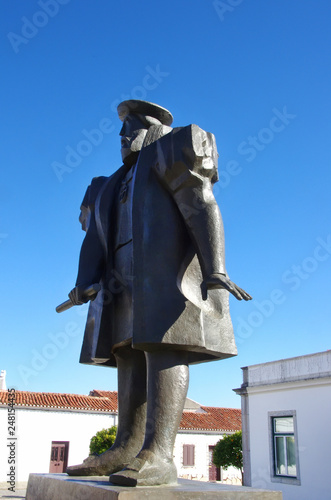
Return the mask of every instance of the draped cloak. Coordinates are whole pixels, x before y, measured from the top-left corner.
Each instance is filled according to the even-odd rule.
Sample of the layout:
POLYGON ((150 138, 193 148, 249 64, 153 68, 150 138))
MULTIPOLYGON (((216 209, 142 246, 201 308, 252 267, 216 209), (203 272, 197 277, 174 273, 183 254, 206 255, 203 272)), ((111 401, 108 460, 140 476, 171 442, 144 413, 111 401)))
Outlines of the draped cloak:
POLYGON ((218 179, 216 142, 213 134, 204 131, 196 125, 178 128, 160 127, 166 129, 165 134, 141 150, 137 163, 132 198, 132 276, 119 276, 114 269, 114 242, 116 231, 116 206, 121 183, 127 172, 124 165, 111 176, 94 178, 86 193, 81 209, 81 220, 88 230, 90 219, 94 217, 98 237, 103 249, 103 273, 100 283, 102 288, 94 301, 90 303, 80 360, 81 363, 109 366, 116 366, 114 354, 114 340, 117 336, 114 330, 114 297, 126 283, 128 279, 132 281, 132 311, 127 311, 131 316, 133 334, 131 344, 133 348, 148 351, 164 349, 187 351, 189 364, 230 357, 237 354, 229 311, 229 292, 223 289, 208 290, 206 301, 202 285, 203 279, 211 274, 218 273, 226 274, 224 260, 224 240, 222 218, 212 191, 213 185, 218 179))

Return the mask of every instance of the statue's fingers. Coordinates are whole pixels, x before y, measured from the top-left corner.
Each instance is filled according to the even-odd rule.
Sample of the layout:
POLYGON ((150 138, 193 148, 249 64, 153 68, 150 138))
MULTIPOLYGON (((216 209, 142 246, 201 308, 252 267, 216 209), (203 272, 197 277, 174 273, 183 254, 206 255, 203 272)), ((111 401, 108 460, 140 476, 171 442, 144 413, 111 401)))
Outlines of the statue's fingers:
POLYGON ((240 292, 236 284, 230 281, 228 282, 223 284, 223 288, 230 292, 237 300, 242 300, 242 297, 240 292))
POLYGON ((84 303, 82 299, 79 296, 76 290, 77 289, 73 289, 68 295, 70 300, 71 301, 73 305, 82 305, 84 303))
POLYGON ((241 288, 237 286, 237 288, 241 295, 243 299, 247 301, 248 300, 252 300, 252 298, 246 291, 241 288))
POLYGON ((229 287, 228 289, 231 294, 232 292, 232 296, 233 294, 237 300, 242 300, 243 297, 242 296, 240 292, 236 289, 232 287, 229 287))

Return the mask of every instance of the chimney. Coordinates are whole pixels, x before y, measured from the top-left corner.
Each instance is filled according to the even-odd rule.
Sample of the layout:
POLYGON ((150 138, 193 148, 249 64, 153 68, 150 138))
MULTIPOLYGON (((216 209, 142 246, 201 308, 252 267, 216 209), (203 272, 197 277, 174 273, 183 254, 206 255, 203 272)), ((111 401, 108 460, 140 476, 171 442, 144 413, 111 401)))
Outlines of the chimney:
POLYGON ((0 377, 0 390, 7 390, 6 383, 6 372, 5 370, 1 370, 0 377))

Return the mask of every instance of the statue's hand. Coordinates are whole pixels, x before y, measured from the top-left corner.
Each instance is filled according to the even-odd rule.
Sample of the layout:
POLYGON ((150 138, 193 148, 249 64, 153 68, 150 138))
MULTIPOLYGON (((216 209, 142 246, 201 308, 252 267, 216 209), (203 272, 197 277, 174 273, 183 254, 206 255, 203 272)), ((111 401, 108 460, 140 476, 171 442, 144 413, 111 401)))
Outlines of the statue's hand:
POLYGON ((222 274, 211 274, 203 281, 202 287, 203 299, 206 300, 207 296, 207 290, 218 289, 223 288, 227 290, 235 296, 238 300, 242 300, 242 299, 247 301, 253 299, 246 291, 242 289, 233 282, 226 276, 222 274))
POLYGON ((73 289, 71 291, 68 295, 69 295, 69 300, 67 300, 56 307, 56 311, 59 313, 65 311, 75 305, 80 305, 89 301, 89 300, 93 301, 97 296, 98 292, 102 289, 100 283, 95 283, 86 288, 87 287, 77 286, 73 289))
POLYGON ((78 286, 76 286, 76 287, 72 289, 68 295, 73 305, 80 305, 89 301, 89 300, 93 301, 96 297, 97 293, 97 290, 95 293, 91 294, 87 294, 86 291, 87 291, 86 287, 78 286))

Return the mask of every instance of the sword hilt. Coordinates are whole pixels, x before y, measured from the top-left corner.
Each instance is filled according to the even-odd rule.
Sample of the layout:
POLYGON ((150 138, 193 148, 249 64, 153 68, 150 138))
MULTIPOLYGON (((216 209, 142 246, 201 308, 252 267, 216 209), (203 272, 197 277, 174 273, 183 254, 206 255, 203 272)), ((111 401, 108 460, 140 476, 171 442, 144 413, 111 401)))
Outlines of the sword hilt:
MULTIPOLYGON (((92 285, 85 289, 83 293, 83 297, 89 299, 94 295, 100 291, 101 287, 102 286, 98 283, 92 285)), ((56 307, 56 312, 60 313, 74 306, 74 305, 69 298, 68 300, 67 300, 56 307)))

